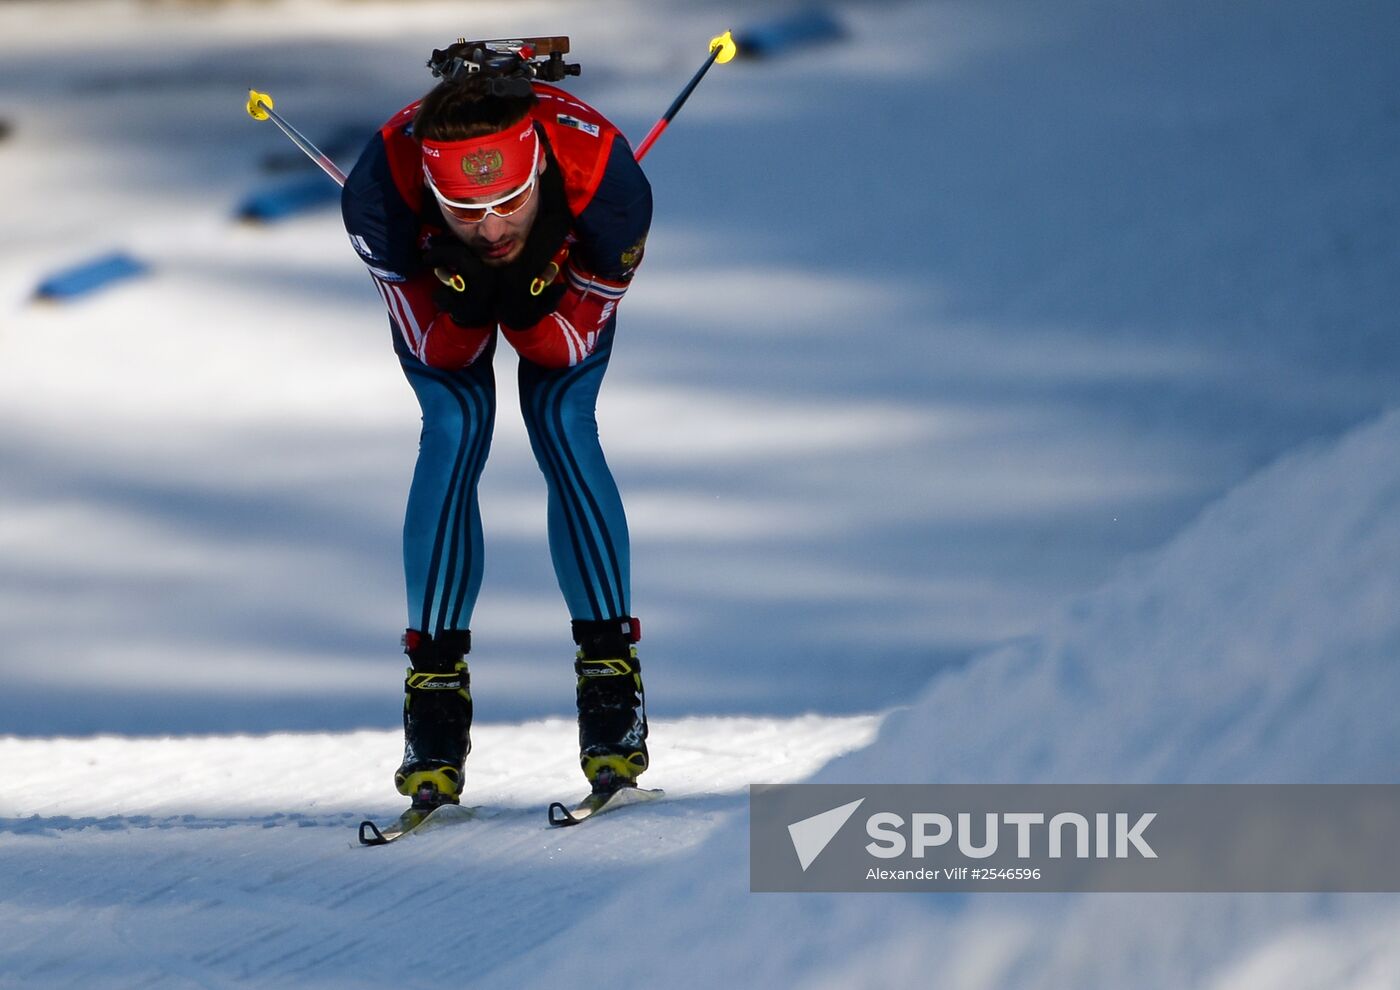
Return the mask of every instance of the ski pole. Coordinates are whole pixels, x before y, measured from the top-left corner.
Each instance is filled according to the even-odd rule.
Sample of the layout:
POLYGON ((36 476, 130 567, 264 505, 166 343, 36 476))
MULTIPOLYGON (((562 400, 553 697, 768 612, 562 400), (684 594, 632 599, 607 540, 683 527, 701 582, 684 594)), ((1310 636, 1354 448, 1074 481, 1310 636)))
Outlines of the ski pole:
MULTIPOLYGON (((688 99, 713 64, 730 62, 735 56, 738 50, 730 31, 711 39, 709 55, 704 63, 645 137, 635 152, 636 161, 641 161, 688 99)), ((246 110, 254 120, 272 120, 292 142, 340 186, 344 186, 346 177, 336 164, 275 111, 273 99, 267 94, 250 89, 246 110)))
POLYGON ((333 161, 302 135, 275 111, 272 98, 267 94, 250 89, 246 110, 255 121, 271 119, 289 139, 341 187, 345 186, 346 176, 333 161))
POLYGON ((636 160, 640 162, 676 115, 713 64, 717 62, 723 64, 731 61, 738 51, 730 30, 712 39, 709 47, 710 53, 705 62, 673 102, 670 107, 651 129, 639 145, 635 153, 636 160))

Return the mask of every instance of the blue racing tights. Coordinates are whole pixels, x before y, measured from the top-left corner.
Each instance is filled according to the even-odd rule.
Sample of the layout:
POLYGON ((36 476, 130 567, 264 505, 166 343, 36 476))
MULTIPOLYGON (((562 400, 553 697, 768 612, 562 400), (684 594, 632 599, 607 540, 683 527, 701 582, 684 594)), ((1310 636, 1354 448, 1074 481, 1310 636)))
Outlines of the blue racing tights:
MULTIPOLYGON (((423 423, 419 451, 408 501, 403 534, 409 626, 437 637, 445 630, 468 630, 483 576, 483 528, 477 497, 478 482, 489 452, 495 415, 494 340, 472 366, 452 372, 429 367, 410 354, 395 330, 395 350, 422 409, 423 423)), ((629 541, 623 505, 599 443, 595 412, 598 393, 611 353, 615 321, 608 322, 593 353, 573 368, 547 369, 522 359, 519 364, 519 388, 522 411, 532 449, 547 484, 549 545, 555 573, 572 620, 600 621, 630 615, 629 541)))

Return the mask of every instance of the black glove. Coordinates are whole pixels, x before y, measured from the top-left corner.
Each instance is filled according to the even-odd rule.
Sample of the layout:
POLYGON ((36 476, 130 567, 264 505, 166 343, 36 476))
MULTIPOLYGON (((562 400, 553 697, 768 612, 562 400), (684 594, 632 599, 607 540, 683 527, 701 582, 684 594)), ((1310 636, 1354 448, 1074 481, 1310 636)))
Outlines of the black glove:
POLYGON ((539 180, 540 207, 519 258, 500 270, 494 315, 502 324, 513 329, 528 328, 556 309, 566 286, 561 259, 557 268, 553 264, 573 224, 558 166, 552 161, 539 180))
POLYGON ((432 297, 438 308, 448 313, 454 322, 463 327, 479 327, 496 323, 495 309, 500 279, 497 271, 484 264, 477 254, 449 233, 434 237, 422 256, 425 264, 432 268, 440 283, 432 297))

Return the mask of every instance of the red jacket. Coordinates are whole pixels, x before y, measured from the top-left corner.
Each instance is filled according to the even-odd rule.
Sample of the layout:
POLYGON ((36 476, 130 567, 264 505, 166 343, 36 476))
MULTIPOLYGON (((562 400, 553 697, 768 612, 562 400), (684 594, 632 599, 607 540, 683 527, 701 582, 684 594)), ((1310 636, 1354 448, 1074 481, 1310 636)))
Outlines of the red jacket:
MULTIPOLYGON (((597 111, 554 86, 535 83, 538 100, 531 111, 559 167, 574 222, 569 259, 559 277, 567 283, 556 309, 530 328, 501 330, 523 358, 547 367, 571 367, 592 352, 599 335, 611 320, 642 256, 652 208, 650 187, 623 135, 597 111)), ((353 246, 365 262, 403 340, 417 358, 434 367, 454 370, 470 364, 484 351, 497 327, 460 327, 431 300, 438 280, 420 258, 428 236, 445 233, 423 180, 420 148, 410 132, 417 101, 393 116, 375 135, 347 178, 342 197, 342 214, 353 246)))

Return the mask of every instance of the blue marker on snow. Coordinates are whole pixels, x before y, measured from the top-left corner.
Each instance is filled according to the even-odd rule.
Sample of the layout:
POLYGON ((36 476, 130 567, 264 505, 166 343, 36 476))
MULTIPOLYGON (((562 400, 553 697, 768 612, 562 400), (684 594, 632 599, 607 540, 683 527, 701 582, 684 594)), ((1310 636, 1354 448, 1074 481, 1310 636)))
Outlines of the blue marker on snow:
POLYGON ((146 263, 123 252, 118 251, 61 270, 43 279, 36 288, 35 297, 42 300, 59 301, 70 301, 93 293, 115 282, 146 273, 150 269, 146 263))
POLYGON ((236 214, 239 219, 255 222, 271 223, 308 210, 332 204, 339 201, 340 187, 326 182, 323 176, 316 174, 280 183, 250 195, 237 208, 236 214))
POLYGON ((844 28, 834 15, 820 8, 809 8, 735 31, 735 39, 741 57, 760 58, 783 54, 796 48, 837 40, 844 36, 844 28))

